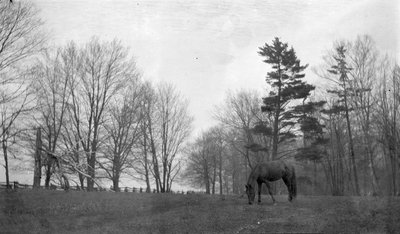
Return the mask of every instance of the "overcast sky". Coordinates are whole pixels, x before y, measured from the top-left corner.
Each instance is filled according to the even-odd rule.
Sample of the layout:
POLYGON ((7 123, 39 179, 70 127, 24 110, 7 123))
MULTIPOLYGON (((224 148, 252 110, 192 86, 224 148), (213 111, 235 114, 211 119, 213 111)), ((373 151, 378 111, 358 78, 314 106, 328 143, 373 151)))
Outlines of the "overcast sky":
MULTIPOLYGON (((195 1, 181 0, 176 1, 90 0, 41 0, 36 2, 46 23, 45 27, 50 31, 53 43, 59 45, 71 40, 84 43, 93 35, 109 40, 117 38, 129 47, 144 75, 144 79, 168 81, 176 85, 179 91, 190 100, 189 110, 195 118, 194 125, 196 132, 213 124, 211 113, 214 105, 222 102, 227 90, 254 89, 265 93, 265 78, 268 68, 257 53, 259 47, 271 42, 275 36, 293 46, 302 62, 315 66, 321 63, 321 57, 325 51, 331 48, 334 41, 341 39, 353 39, 360 34, 370 34, 375 40, 379 48, 395 54, 399 32, 399 4, 397 0, 377 0, 355 1, 342 0, 323 1, 319 0, 299 1, 266 0, 260 1, 245 0, 241 1, 202 0, 195 1)), ((311 70, 307 68, 307 77, 311 80, 317 80, 311 70)))
MULTIPOLYGON (((373 37, 379 49, 399 58, 398 39, 400 35, 399 14, 399 0, 367 0, 363 1, 333 0, 300 1, 268 0, 257 1, 247 0, 240 1, 206 0, 191 1, 187 0, 172 1, 96 0, 34 0, 45 23, 45 28, 49 31, 52 45, 62 45, 71 40, 84 44, 94 35, 105 40, 119 39, 130 48, 145 79, 156 81, 164 80, 173 83, 182 94, 190 100, 189 110, 195 118, 194 126, 197 133, 214 124, 211 115, 214 106, 222 102, 227 90, 253 89, 265 95, 265 78, 268 68, 257 53, 259 47, 271 42, 276 36, 293 46, 303 64, 309 63, 311 67, 321 63, 321 58, 325 51, 331 49, 334 41, 342 39, 354 40, 357 35, 368 34, 373 37)), ((26 177, 11 171, 12 180, 28 183, 26 177)), ((306 71, 306 78, 315 83, 319 81, 309 67, 306 71)), ((4 178, 4 169, 0 168, 0 178, 4 178)))

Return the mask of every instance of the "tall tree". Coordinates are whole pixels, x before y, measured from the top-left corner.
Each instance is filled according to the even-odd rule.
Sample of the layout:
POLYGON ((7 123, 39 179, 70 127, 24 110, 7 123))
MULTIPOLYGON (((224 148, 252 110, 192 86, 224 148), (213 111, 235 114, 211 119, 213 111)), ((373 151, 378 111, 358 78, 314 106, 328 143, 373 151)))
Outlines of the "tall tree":
POLYGON ((61 49, 59 49, 54 55, 46 54, 44 61, 40 62, 36 67, 33 77, 34 81, 33 86, 36 96, 38 113, 34 115, 37 123, 43 131, 43 153, 47 156, 44 158, 45 170, 45 187, 49 188, 50 184, 50 180, 53 172, 53 168, 56 164, 57 160, 56 153, 59 147, 59 141, 67 107, 67 103, 70 95, 68 89, 69 75, 65 72, 67 64, 63 63, 62 58, 66 52, 61 49))
POLYGON ((72 95, 73 91, 70 89, 75 87, 80 73, 82 61, 82 55, 80 52, 80 48, 73 42, 69 42, 62 50, 60 64, 65 77, 68 81, 68 89, 69 99, 66 108, 67 112, 64 114, 66 115, 63 121, 61 136, 62 136, 62 150, 64 153, 65 165, 71 174, 78 174, 78 177, 81 189, 84 189, 85 185, 84 184, 86 176, 87 168, 85 161, 86 156, 84 155, 83 148, 81 145, 80 135, 77 133, 81 130, 79 119, 74 118, 81 113, 79 103, 73 101, 72 95))
MULTIPOLYGON (((1 1, 0 4, 0 97, 0 109, 1 113, 0 126, 0 138, 2 142, 2 150, 5 161, 6 178, 9 178, 8 171, 8 155, 11 145, 9 140, 15 138, 21 129, 16 128, 16 123, 21 114, 31 110, 32 96, 29 89, 30 85, 29 80, 26 76, 32 61, 37 54, 42 51, 46 38, 42 30, 42 22, 35 7, 32 3, 22 2, 11 4, 7 1, 1 1)), ((21 122, 19 128, 25 124, 21 122)))
POLYGON ((34 172, 33 187, 36 188, 40 188, 40 185, 42 173, 42 164, 41 160, 42 156, 42 149, 41 130, 39 127, 36 132, 36 142, 35 146, 34 165, 34 172))
POLYGON ((349 115, 350 109, 349 103, 348 99, 350 94, 349 91, 351 92, 349 88, 349 78, 348 74, 351 70, 346 60, 346 49, 344 44, 339 44, 335 49, 335 55, 332 56, 335 62, 328 71, 331 74, 337 77, 338 83, 341 90, 333 90, 330 92, 337 94, 340 99, 343 103, 343 105, 341 108, 345 115, 347 130, 349 141, 349 149, 354 182, 355 188, 355 193, 360 196, 360 191, 357 172, 357 167, 355 157, 353 137, 350 119, 349 115))
POLYGON ((143 116, 141 112, 142 90, 140 82, 136 79, 134 79, 128 83, 126 89, 122 91, 120 97, 116 98, 109 107, 107 112, 108 120, 105 124, 105 128, 108 136, 104 141, 104 152, 102 157, 98 160, 100 168, 102 168, 106 173, 108 178, 112 181, 114 191, 119 191, 119 182, 122 174, 127 172, 127 169, 132 168, 135 160, 135 149, 141 136, 140 133, 140 127, 143 116))
POLYGON ((81 64, 74 64, 75 68, 78 68, 78 73, 70 81, 69 87, 71 94, 71 104, 69 109, 73 118, 72 124, 80 144, 86 156, 87 180, 87 186, 89 190, 93 189, 95 181, 96 162, 101 138, 101 132, 104 131, 103 126, 104 117, 106 108, 109 104, 112 97, 123 88, 127 80, 135 75, 135 67, 133 61, 129 56, 128 49, 122 46, 121 42, 115 40, 111 42, 100 42, 97 38, 92 38, 84 47, 79 50, 81 64))
POLYGON ((231 141, 232 145, 239 154, 242 155, 246 166, 252 168, 253 164, 259 161, 262 161, 262 158, 253 157, 251 154, 251 146, 255 144, 269 144, 266 142, 258 142, 254 137, 254 133, 253 129, 259 122, 266 122, 261 114, 259 106, 260 104, 260 98, 256 91, 252 90, 240 90, 235 92, 229 92, 221 105, 215 107, 214 118, 221 123, 225 130, 229 131, 233 131, 236 133, 234 142, 231 141))
MULTIPOLYGON (((377 135, 374 133, 373 116, 373 107, 377 104, 373 97, 373 91, 376 87, 378 76, 377 68, 378 64, 378 52, 371 37, 367 35, 359 36, 354 42, 348 43, 349 49, 348 54, 349 66, 353 68, 349 72, 351 79, 349 87, 353 94, 348 96, 351 105, 354 109, 355 117, 361 130, 360 133, 363 144, 364 159, 366 167, 364 175, 364 183, 371 182, 372 191, 373 195, 379 193, 378 178, 376 167, 375 159, 377 155, 376 149, 377 143, 374 139, 377 135), (365 178, 369 175, 369 179, 365 178)), ((367 193, 367 186, 364 186, 364 193, 367 193)))
MULTIPOLYGON (((227 93, 226 97, 222 103, 214 107, 214 117, 220 124, 217 126, 223 130, 223 151, 229 152, 229 159, 223 161, 225 166, 224 175, 227 179, 231 179, 232 191, 235 193, 240 193, 251 169, 256 163, 270 159, 269 149, 271 144, 270 129, 267 124, 270 123, 270 116, 262 113, 260 108, 261 102, 261 98, 259 94, 256 90, 241 90, 227 93)), ((224 185, 229 185, 226 181, 224 185)))
POLYGON ((206 194, 210 194, 211 188, 210 189, 211 171, 211 166, 212 162, 211 157, 211 150, 210 143, 211 141, 204 132, 198 137, 197 137, 193 143, 189 144, 186 149, 187 165, 185 171, 185 175, 189 180, 191 184, 197 187, 202 187, 204 186, 206 194))
MULTIPOLYGON (((344 118, 341 113, 342 109, 337 106, 337 100, 330 100, 327 104, 328 108, 322 111, 328 117, 324 117, 323 119, 327 126, 327 130, 328 134, 327 138, 329 139, 329 145, 324 146, 324 149, 327 153, 323 159, 323 165, 326 165, 326 171, 327 179, 331 188, 332 195, 340 196, 344 195, 345 189, 345 183, 349 184, 351 177, 347 177, 347 179, 345 179, 346 174, 344 141, 343 140, 345 133, 342 129, 345 129, 344 118)), ((321 154, 317 155, 320 156, 321 154)))
POLYGON ((211 131, 213 141, 215 145, 215 161, 214 159, 215 165, 215 171, 218 170, 219 188, 219 192, 222 196, 223 192, 223 169, 226 159, 225 161, 226 149, 226 144, 225 135, 226 135, 222 126, 217 126, 215 127, 210 129, 211 131))
POLYGON ((139 140, 142 153, 141 152, 142 157, 137 158, 139 163, 134 165, 134 169, 137 173, 143 177, 146 184, 146 192, 151 192, 150 178, 151 174, 152 162, 157 160, 150 155, 156 155, 151 153, 156 151, 152 140, 152 124, 154 119, 152 119, 156 97, 154 88, 150 82, 145 82, 142 87, 143 87, 141 106, 141 110, 140 111, 142 115, 140 130, 141 132, 141 137, 139 140))
POLYGON ((183 145, 188 138, 191 130, 191 126, 193 119, 188 112, 188 101, 182 97, 180 93, 176 91, 175 87, 169 84, 161 83, 156 87, 156 100, 152 103, 147 103, 149 110, 146 115, 147 134, 145 134, 149 141, 152 157, 152 170, 156 185, 157 191, 164 193, 170 191, 174 180, 181 167, 178 156, 182 149, 183 145))
POLYGON ((196 138, 195 142, 189 145, 186 149, 187 159, 188 165, 186 169, 185 177, 190 178, 191 183, 197 187, 205 186, 206 194, 216 194, 217 175, 219 178, 220 194, 224 193, 222 190, 223 182, 222 173, 224 146, 222 128, 220 127, 213 127, 204 132, 198 137, 196 138))
POLYGON ((273 131, 272 135, 273 139, 272 146, 272 159, 277 159, 278 147, 279 143, 294 137, 293 128, 295 121, 293 121, 293 116, 288 112, 287 108, 290 101, 296 99, 303 99, 309 95, 314 86, 307 84, 301 80, 306 76, 302 72, 306 69, 308 65, 301 65, 293 48, 289 48, 288 44, 280 41, 279 38, 275 38, 270 45, 266 43, 263 47, 260 47, 259 55, 265 57, 264 63, 271 65, 272 71, 267 73, 266 81, 270 85, 272 89, 267 97, 263 98, 263 102, 262 111, 272 113, 274 117, 273 122, 273 131))
POLYGON ((398 173, 400 170, 400 165, 398 144, 400 144, 400 131, 397 123, 400 106, 400 97, 399 93, 400 87, 400 67, 392 61, 386 56, 379 64, 378 74, 380 79, 376 97, 377 104, 375 117, 377 122, 377 130, 379 134, 378 140, 382 148, 386 166, 385 170, 390 182, 388 188, 389 194, 393 195, 397 195, 400 181, 398 178, 398 173))

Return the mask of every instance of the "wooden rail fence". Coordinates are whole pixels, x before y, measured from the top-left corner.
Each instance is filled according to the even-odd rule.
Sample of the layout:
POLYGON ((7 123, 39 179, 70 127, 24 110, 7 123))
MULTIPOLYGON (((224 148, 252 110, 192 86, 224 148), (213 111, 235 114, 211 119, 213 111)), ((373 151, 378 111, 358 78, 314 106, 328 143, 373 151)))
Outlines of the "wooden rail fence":
MULTIPOLYGON (((82 188, 79 186, 71 186, 67 188, 66 188, 52 184, 51 184, 49 188, 47 189, 56 190, 68 190, 83 191, 87 191, 86 187, 82 188)), ((140 187, 120 187, 118 192, 126 192, 141 193, 145 193, 147 189, 140 187)), ((10 182, 10 185, 8 189, 33 189, 33 185, 23 184, 22 184, 17 181, 12 181, 14 182, 10 182)), ((117 192, 111 188, 94 187, 94 191, 103 192, 101 191, 112 192, 117 192)), ((192 194, 196 192, 192 191, 186 191, 180 190, 182 191, 172 191, 169 193, 180 194, 192 194)), ((0 189, 7 189, 7 186, 5 182, 0 182, 0 189)), ((156 189, 152 189, 151 193, 156 193, 156 189)), ((41 189, 46 189, 45 186, 40 186, 41 189)))

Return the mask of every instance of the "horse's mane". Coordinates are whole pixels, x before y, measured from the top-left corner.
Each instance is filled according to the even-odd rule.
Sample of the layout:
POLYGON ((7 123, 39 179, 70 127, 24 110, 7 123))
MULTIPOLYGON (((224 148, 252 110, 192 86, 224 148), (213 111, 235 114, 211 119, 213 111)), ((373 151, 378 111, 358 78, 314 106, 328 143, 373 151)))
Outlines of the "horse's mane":
POLYGON ((247 184, 254 186, 256 180, 255 175, 256 168, 257 170, 260 165, 260 163, 259 163, 257 164, 252 168, 247 181, 247 184))

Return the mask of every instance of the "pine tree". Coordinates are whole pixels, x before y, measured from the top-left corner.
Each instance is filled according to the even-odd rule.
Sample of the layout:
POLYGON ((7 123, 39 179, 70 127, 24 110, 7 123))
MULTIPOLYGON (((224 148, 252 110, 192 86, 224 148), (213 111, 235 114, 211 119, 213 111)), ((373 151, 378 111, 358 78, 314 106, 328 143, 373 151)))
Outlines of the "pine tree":
POLYGON ((276 159, 278 150, 278 144, 284 141, 296 137, 292 130, 294 125, 297 124, 296 117, 292 115, 291 109, 287 108, 290 101, 297 99, 306 99, 315 87, 301 80, 306 76, 303 72, 307 67, 309 65, 300 65, 300 61, 297 57, 293 47, 289 48, 287 43, 282 43, 279 38, 275 38, 270 45, 266 44, 260 48, 259 54, 265 58, 264 62, 272 66, 272 71, 267 73, 266 82, 271 86, 272 90, 267 97, 263 98, 263 105, 261 108, 263 112, 269 112, 274 116, 272 132, 273 141, 272 152, 272 159, 276 159))
POLYGON ((321 163, 322 158, 326 155, 325 147, 324 147, 328 140, 329 139, 324 138, 324 125, 320 123, 319 119, 318 119, 316 114, 321 111, 326 102, 325 101, 313 102, 311 101, 302 105, 295 106, 292 111, 294 115, 298 116, 298 121, 300 125, 300 130, 303 134, 303 147, 299 148, 295 156, 296 160, 310 162, 313 164, 313 175, 311 176, 313 183, 313 194, 316 190, 318 181, 317 170, 318 163, 321 163))
POLYGON ((322 136, 323 132, 324 125, 320 124, 320 120, 316 117, 316 113, 320 112, 327 101, 322 101, 314 102, 310 101, 306 103, 304 101, 303 104, 299 105, 293 107, 290 113, 294 116, 298 118, 298 122, 300 125, 300 130, 303 134, 303 147, 307 147, 309 142, 312 144, 318 137, 322 136))

